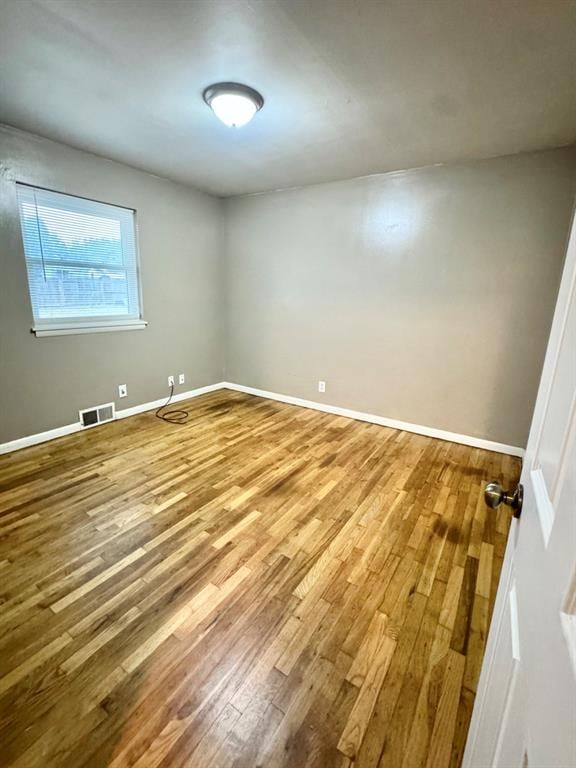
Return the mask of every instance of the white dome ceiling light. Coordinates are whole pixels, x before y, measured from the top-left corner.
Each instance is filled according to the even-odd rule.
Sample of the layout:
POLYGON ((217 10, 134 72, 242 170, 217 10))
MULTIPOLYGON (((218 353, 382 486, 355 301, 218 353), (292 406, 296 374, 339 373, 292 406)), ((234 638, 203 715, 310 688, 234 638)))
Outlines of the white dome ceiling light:
POLYGON ((240 127, 248 123, 263 106, 264 100, 260 93, 246 85, 230 82, 222 82, 207 87, 203 93, 204 100, 222 122, 229 127, 240 127))

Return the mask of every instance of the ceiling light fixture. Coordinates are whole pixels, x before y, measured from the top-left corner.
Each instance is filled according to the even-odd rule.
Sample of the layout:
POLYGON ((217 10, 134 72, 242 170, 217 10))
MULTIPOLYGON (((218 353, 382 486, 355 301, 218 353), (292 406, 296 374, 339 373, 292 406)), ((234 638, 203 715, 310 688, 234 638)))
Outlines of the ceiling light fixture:
POLYGON ((246 85, 230 82, 222 82, 207 87, 203 93, 204 100, 222 122, 229 127, 240 127, 248 123, 263 106, 264 100, 260 93, 246 85))

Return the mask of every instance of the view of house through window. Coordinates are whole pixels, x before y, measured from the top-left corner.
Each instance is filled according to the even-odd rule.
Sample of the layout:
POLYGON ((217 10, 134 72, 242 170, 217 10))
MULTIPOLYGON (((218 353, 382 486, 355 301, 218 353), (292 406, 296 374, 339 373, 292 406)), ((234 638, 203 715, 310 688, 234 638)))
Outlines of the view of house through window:
POLYGON ((18 200, 35 331, 120 325, 142 324, 135 232, 134 210, 18 184, 18 200))

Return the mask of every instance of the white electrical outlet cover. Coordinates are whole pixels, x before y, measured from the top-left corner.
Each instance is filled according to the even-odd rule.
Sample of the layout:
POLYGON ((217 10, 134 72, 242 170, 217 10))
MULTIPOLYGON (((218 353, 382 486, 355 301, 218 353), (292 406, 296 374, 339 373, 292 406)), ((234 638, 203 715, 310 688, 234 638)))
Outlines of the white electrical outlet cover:
POLYGON ((123 384, 122 384, 118 386, 118 391, 120 399, 121 398, 123 398, 127 396, 127 385, 123 384))
POLYGON ((174 386, 175 384, 175 380, 174 376, 169 376, 168 379, 168 386, 174 386))
POLYGON ((184 374, 180 374, 179 377, 179 384, 184 384, 185 382, 185 376, 184 374))
POLYGON ((326 382, 324 381, 319 381, 318 384, 318 391, 322 393, 326 391, 326 382))

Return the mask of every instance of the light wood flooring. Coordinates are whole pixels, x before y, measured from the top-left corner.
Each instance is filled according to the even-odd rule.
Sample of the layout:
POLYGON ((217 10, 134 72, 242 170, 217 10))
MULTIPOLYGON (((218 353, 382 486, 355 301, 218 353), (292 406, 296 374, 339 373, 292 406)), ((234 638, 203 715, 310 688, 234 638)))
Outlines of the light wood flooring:
POLYGON ((165 424, 150 412, 0 458, 0 762, 1 766, 263 768, 458 767, 461 760, 509 523, 509 510, 487 511, 482 499, 483 483, 494 478, 513 486, 519 475, 518 459, 227 391, 219 391, 189 402, 191 420, 184 426, 165 424))

